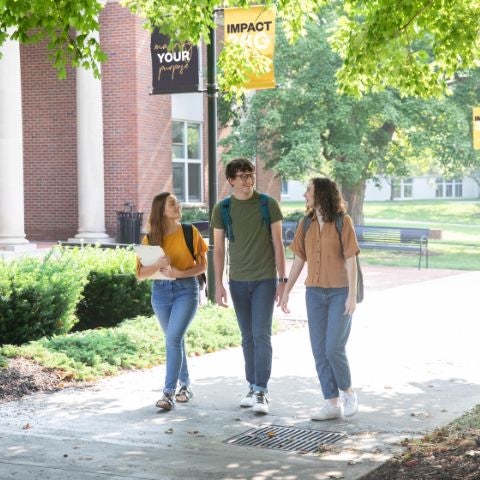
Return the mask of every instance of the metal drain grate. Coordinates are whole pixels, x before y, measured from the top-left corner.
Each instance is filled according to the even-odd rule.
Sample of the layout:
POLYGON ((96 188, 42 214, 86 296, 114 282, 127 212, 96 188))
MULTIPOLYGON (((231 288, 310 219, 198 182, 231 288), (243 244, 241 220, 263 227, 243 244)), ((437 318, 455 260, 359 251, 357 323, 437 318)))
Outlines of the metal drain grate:
POLYGON ((334 444, 346 435, 342 433, 314 430, 300 428, 272 425, 252 429, 224 441, 224 443, 236 445, 258 447, 283 450, 286 451, 295 451, 305 453, 317 453, 320 445, 334 444))

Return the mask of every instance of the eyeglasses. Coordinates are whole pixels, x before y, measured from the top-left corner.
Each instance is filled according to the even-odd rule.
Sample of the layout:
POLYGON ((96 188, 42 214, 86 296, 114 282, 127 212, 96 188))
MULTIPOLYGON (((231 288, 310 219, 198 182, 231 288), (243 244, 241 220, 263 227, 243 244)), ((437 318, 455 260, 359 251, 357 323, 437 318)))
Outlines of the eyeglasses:
POLYGON ((249 173, 247 174, 237 174, 234 176, 240 178, 243 182, 247 182, 249 180, 255 181, 255 173, 249 173))

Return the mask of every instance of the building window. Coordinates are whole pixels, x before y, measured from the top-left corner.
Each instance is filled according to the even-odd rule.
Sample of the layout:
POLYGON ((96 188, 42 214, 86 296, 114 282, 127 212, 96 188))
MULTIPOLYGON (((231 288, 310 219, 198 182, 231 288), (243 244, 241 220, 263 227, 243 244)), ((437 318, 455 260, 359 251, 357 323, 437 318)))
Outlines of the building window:
POLYGON ((411 198, 413 195, 413 178, 406 178, 404 179, 397 179, 392 182, 393 198, 411 198))
POLYGON ((436 198, 461 198, 463 195, 463 179, 450 179, 436 178, 436 198))
POLYGON ((202 201, 202 169, 201 126, 199 123, 179 121, 172 121, 172 139, 173 173, 173 192, 177 197, 179 201, 186 203, 196 203, 202 201))
POLYGON ((413 194, 413 179, 411 178, 405 178, 407 179, 402 179, 402 198, 412 198, 413 194))

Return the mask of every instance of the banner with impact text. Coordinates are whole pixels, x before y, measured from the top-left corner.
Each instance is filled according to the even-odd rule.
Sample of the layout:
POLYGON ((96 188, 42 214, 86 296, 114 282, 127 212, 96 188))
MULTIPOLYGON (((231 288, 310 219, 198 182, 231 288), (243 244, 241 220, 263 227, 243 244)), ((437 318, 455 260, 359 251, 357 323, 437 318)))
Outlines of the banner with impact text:
POLYGON ((169 50, 170 37, 160 33, 156 27, 151 36, 152 78, 152 94, 186 93, 199 91, 199 58, 198 47, 189 42, 177 43, 173 49, 169 50))
POLYGON ((247 8, 226 8, 224 11, 224 21, 225 43, 234 42, 239 43, 246 48, 252 48, 262 55, 272 60, 270 72, 261 75, 251 74, 248 81, 243 87, 250 89, 260 89, 275 88, 276 84, 274 76, 273 62, 275 43, 275 10, 266 8, 262 6, 256 6, 247 8))
POLYGON ((480 107, 473 107, 473 148, 479 151, 480 147, 480 107))

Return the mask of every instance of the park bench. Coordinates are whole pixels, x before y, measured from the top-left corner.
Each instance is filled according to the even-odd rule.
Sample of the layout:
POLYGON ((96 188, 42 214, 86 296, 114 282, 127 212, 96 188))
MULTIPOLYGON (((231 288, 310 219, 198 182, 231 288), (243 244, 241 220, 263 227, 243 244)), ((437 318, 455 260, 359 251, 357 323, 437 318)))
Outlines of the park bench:
POLYGON ((422 258, 425 258, 425 267, 428 268, 428 241, 430 230, 423 228, 388 227, 376 226, 364 226, 356 225, 355 229, 358 242, 361 249, 379 249, 388 250, 417 252, 419 256, 418 267, 420 270, 422 263, 422 258))

